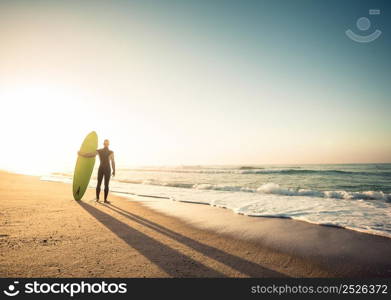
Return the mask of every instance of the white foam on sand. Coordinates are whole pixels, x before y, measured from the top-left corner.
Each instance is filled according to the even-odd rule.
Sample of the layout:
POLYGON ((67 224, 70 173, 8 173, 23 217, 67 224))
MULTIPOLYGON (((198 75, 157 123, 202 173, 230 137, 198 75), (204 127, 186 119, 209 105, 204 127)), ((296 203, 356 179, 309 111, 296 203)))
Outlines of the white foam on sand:
POLYGON ((244 240, 257 243, 262 247, 275 251, 314 262, 340 272, 351 272, 355 274, 370 270, 375 274, 391 274, 391 239, 371 234, 365 234, 332 226, 324 226, 311 224, 290 219, 258 217, 252 217, 236 214, 232 210, 186 202, 180 202, 167 199, 133 196, 128 195, 129 200, 139 202, 151 209, 169 216, 175 217, 197 228, 214 232, 232 237, 236 240, 244 240))

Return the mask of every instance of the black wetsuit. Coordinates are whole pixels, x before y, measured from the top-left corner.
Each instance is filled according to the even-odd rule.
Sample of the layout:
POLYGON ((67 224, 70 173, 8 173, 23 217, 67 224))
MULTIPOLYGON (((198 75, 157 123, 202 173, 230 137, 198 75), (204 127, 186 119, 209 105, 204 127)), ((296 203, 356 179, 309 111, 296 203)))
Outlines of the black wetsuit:
POLYGON ((104 177, 104 186, 105 184, 104 193, 104 198, 106 202, 109 190, 109 183, 111 175, 110 156, 114 152, 107 148, 103 148, 97 150, 100 160, 100 165, 98 171, 98 180, 96 190, 96 197, 98 201, 99 199, 100 192, 101 188, 101 184, 104 177))

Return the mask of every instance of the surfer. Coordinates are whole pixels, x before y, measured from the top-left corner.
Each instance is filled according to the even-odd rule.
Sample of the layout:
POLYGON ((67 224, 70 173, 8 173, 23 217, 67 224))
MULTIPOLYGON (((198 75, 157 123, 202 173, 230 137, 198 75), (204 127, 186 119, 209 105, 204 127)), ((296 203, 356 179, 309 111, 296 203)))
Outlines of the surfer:
POLYGON ((109 140, 105 139, 103 144, 104 146, 103 148, 99 149, 95 152, 89 153, 81 153, 79 150, 78 154, 83 157, 88 158, 94 157, 99 154, 100 164, 98 171, 98 178, 96 190, 96 201, 99 202, 99 198, 101 189, 101 185, 103 178, 105 187, 104 190, 104 203, 109 203, 107 199, 109 191, 109 183, 111 175, 115 176, 115 169, 114 152, 109 149, 109 140), (111 168, 112 167, 113 171, 111 174, 111 168), (111 161, 111 166, 110 164, 111 161))

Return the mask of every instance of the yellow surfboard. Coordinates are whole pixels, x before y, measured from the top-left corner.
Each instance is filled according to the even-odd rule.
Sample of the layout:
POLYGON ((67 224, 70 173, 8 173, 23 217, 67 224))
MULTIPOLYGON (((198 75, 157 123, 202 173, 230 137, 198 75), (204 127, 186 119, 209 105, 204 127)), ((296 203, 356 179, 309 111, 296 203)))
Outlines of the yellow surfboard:
MULTIPOLYGON (((75 168, 73 179, 73 196, 75 200, 81 200, 88 186, 93 170, 95 162, 95 157, 89 158, 78 156, 75 168)), ((95 152, 98 146, 98 137, 95 130, 87 135, 82 144, 80 150, 80 152, 84 153, 88 153, 95 152)))

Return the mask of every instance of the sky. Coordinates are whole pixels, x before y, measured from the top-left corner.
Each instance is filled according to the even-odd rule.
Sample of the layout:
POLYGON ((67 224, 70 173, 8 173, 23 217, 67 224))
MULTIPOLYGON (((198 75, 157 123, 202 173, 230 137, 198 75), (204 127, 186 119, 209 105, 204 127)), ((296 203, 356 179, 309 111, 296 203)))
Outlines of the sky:
POLYGON ((229 1, 216 0, 206 1, 72 1, 10 1, 0 0, 0 125, 2 144, 0 168, 28 173, 72 169, 76 159, 76 154, 85 135, 94 130, 98 133, 100 145, 107 137, 115 154, 118 166, 161 165, 356 163, 373 163, 391 162, 391 84, 391 39, 391 4, 387 1, 324 1, 287 0, 229 1), (383 32, 378 39, 370 43, 356 43, 344 35, 347 28, 363 36, 378 29, 383 32), (355 24, 361 16, 371 20, 371 28, 362 32, 355 24), (380 15, 369 15, 369 9, 381 9, 380 15))

